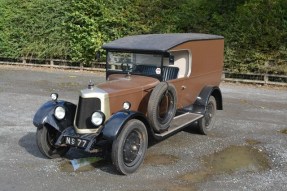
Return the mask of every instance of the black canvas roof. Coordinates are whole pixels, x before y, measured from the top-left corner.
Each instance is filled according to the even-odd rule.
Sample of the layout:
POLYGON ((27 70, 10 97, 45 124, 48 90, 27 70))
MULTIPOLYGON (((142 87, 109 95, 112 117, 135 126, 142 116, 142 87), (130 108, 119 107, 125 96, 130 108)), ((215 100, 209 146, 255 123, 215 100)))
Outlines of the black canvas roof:
POLYGON ((223 37, 222 36, 206 34, 194 33, 176 33, 174 34, 153 34, 141 35, 129 36, 122 38, 118 39, 103 45, 103 49, 110 50, 126 51, 153 52, 165 52, 174 47, 180 44, 190 41, 206 40, 223 39, 223 37))

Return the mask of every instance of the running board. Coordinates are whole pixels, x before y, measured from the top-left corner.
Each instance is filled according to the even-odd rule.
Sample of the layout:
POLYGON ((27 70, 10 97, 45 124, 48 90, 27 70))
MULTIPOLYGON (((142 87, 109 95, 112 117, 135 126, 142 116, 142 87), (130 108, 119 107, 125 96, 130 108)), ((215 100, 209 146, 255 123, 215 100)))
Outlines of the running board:
POLYGON ((170 126, 167 131, 163 132, 164 133, 159 134, 157 133, 153 135, 158 138, 162 138, 167 136, 181 129, 195 121, 203 117, 204 116, 200 114, 190 113, 186 113, 175 117, 174 118, 171 123, 170 126))

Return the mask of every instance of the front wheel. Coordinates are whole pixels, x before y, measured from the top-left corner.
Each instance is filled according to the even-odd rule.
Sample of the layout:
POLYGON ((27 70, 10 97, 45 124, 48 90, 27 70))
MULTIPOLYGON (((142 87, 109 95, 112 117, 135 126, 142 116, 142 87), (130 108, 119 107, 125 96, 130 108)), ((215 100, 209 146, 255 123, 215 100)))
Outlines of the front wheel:
POLYGON ((57 147, 54 145, 57 140, 58 136, 58 131, 52 127, 48 128, 45 126, 41 128, 37 128, 36 137, 36 142, 39 149, 41 153, 45 156, 49 158, 58 158, 64 155, 68 152, 69 148, 70 147, 57 147))
POLYGON ((132 119, 126 123, 118 137, 114 141, 112 147, 112 160, 113 164, 120 173, 125 175, 130 174, 136 171, 142 163, 144 159, 148 143, 147 134, 147 130, 145 126, 140 120, 132 119))
POLYGON ((206 111, 204 117, 198 120, 198 124, 200 132, 205 135, 207 135, 213 128, 215 121, 215 115, 217 106, 216 105, 216 99, 212 96, 210 96, 206 107, 206 111))

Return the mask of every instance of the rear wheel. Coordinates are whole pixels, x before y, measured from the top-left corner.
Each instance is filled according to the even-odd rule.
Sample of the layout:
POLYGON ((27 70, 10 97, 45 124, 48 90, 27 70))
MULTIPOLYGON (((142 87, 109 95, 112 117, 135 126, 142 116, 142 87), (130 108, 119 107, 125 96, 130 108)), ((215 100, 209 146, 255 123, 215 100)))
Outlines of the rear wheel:
POLYGON ((37 128, 36 137, 36 142, 39 149, 42 154, 49 158, 56 158, 60 157, 64 155, 68 152, 69 148, 70 147, 57 147, 54 145, 57 140, 58 136, 58 131, 55 129, 51 127, 52 128, 48 128, 45 126, 41 128, 37 128))
POLYGON ((112 160, 113 164, 120 173, 125 175, 130 174, 136 171, 143 162, 147 147, 148 143, 147 136, 147 131, 145 125, 140 121, 135 119, 131 119, 133 120, 128 121, 119 135, 113 143, 112 148, 112 160))
POLYGON ((216 105, 216 99, 212 96, 210 96, 206 107, 206 111, 204 117, 198 120, 198 124, 200 132, 205 135, 206 135, 213 129, 215 121, 215 115, 217 106, 216 105))

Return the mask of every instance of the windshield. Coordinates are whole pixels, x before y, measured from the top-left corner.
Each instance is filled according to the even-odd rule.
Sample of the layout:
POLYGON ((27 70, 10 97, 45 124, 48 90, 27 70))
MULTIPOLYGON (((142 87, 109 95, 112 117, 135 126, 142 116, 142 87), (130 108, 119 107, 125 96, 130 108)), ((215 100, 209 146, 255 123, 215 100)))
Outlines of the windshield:
POLYGON ((127 53, 121 52, 108 52, 107 57, 107 69, 109 72, 116 73, 126 73, 143 75, 150 76, 161 76, 161 67, 162 63, 163 55, 159 54, 127 53))

